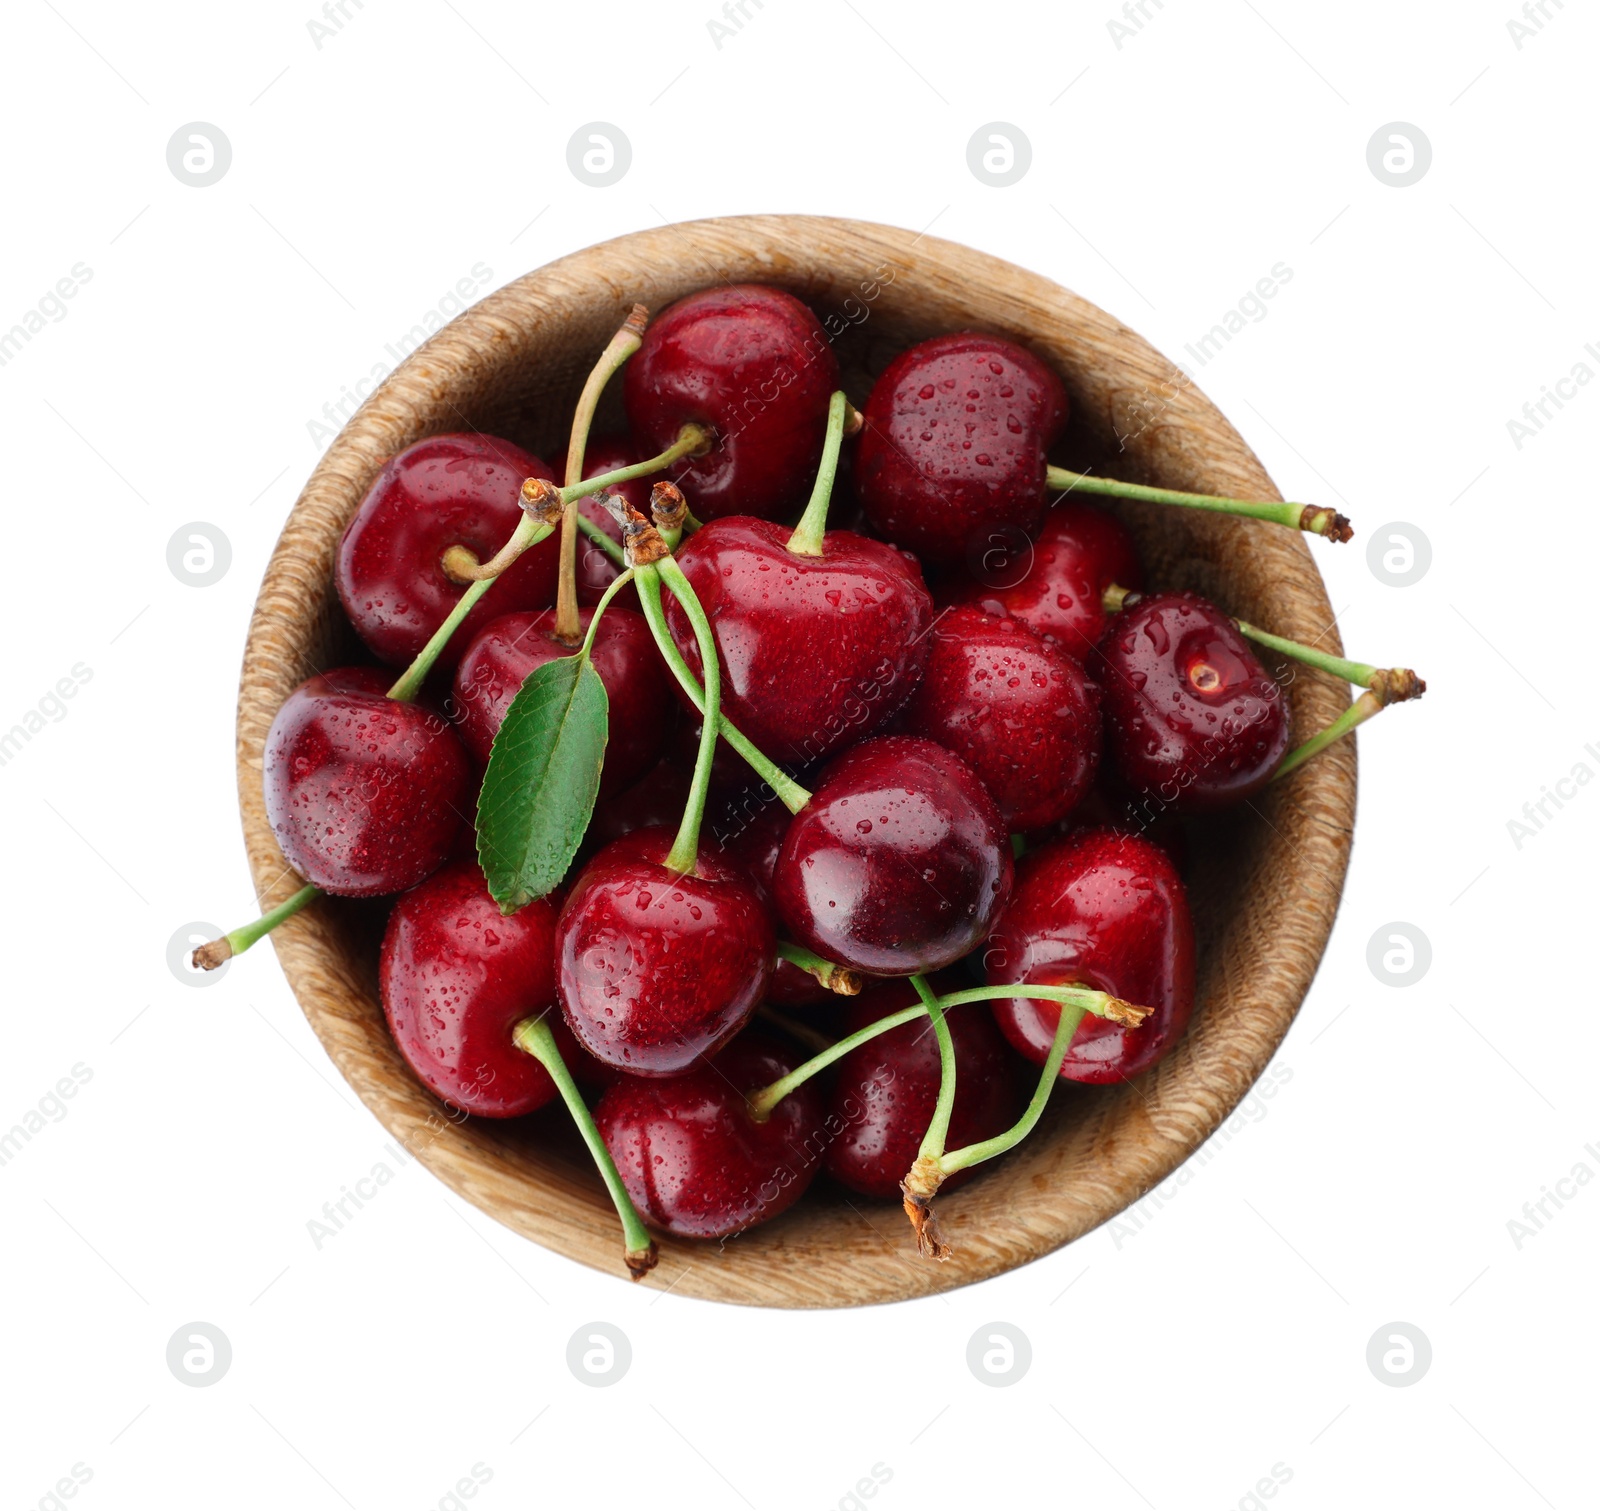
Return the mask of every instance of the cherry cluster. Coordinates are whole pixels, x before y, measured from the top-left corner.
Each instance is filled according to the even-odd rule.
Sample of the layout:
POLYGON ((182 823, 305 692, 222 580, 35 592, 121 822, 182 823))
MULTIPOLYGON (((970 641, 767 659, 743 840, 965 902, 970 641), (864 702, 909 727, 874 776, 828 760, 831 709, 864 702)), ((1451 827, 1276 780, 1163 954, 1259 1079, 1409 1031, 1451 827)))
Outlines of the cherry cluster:
POLYGON ((1184 883, 1186 816, 1242 802, 1386 705, 1422 691, 1413 673, 1350 662, 1242 623, 1193 592, 1147 591, 1131 535, 1089 493, 1232 512, 1341 541, 1349 523, 1326 508, 1176 493, 1050 465, 1070 412, 1062 379, 1016 342, 972 331, 938 336, 898 355, 855 411, 816 315, 789 292, 748 284, 687 296, 652 323, 637 305, 585 383, 560 474, 508 439, 442 434, 411 445, 383 468, 344 535, 335 565, 339 601, 375 662, 312 675, 282 705, 264 748, 265 807, 284 856, 306 885, 268 915, 196 952, 207 968, 243 950, 313 899, 396 895, 380 952, 381 1001, 399 1051, 429 1091, 462 1115, 517 1119, 560 1097, 574 1116, 623 1220, 628 1267, 637 1277, 655 1261, 648 1230, 722 1239, 786 1211, 821 1171, 860 1195, 902 1201, 925 1254, 944 1255, 932 1198, 1029 1134, 1057 1080, 1113 1084, 1148 1070, 1179 1041, 1193 1010, 1196 948, 1184 883), (1292 753, 1285 686, 1254 646, 1344 677, 1365 690, 1345 715, 1292 753), (619 370, 628 433, 589 440, 600 393, 619 370))

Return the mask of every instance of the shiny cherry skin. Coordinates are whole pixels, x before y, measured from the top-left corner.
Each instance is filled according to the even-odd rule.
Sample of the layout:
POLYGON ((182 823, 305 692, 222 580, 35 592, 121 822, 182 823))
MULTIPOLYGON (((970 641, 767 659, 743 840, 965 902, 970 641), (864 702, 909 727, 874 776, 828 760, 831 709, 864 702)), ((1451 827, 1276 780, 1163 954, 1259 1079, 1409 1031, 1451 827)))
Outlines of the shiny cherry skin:
POLYGON ((514 1044, 511 1031, 521 1022, 555 1008, 554 939, 559 899, 540 898, 503 917, 475 863, 461 862, 446 867, 401 897, 390 914, 379 960, 380 995, 392 1035, 408 1064, 427 1088, 453 1108, 483 1117, 508 1118, 530 1113, 555 1098, 556 1086, 540 1062, 514 1044))
MULTIPOLYGON (((660 758, 673 709, 667 674, 644 616, 613 604, 603 616, 591 650, 591 662, 606 689, 609 702, 609 728, 599 795, 607 799, 641 779, 660 758)), ((452 709, 464 742, 479 761, 485 763, 506 712, 526 678, 543 664, 572 655, 574 648, 554 638, 554 610, 509 614, 493 621, 472 641, 456 670, 452 709)), ((594 611, 582 608, 578 617, 586 632, 594 611)))
MULTIPOLYGON (((346 615, 376 658, 395 667, 409 665, 456 604, 466 587, 447 576, 440 561, 450 546, 464 546, 483 562, 494 556, 512 535, 523 516, 519 503, 521 484, 527 476, 554 480, 547 464, 507 440, 474 434, 448 434, 418 442, 395 456, 380 472, 342 538, 336 560, 336 584, 346 615)), ((437 665, 451 670, 470 640, 493 618, 511 611, 543 608, 554 601, 559 556, 556 534, 526 552, 498 578, 442 651, 437 665)))
POLYGON ((1079 665, 1014 619, 996 617, 973 605, 951 609, 935 623, 923 676, 906 712, 905 731, 931 739, 962 757, 975 771, 999 807, 1008 830, 1021 832, 1042 827, 1067 815, 1089 791, 1100 759, 1101 723, 1098 691, 1079 665))
MULTIPOLYGON (((770 758, 786 765, 806 765, 874 732, 898 711, 916 683, 926 649, 925 635, 932 618, 932 601, 914 559, 894 547, 842 530, 824 534, 822 556, 797 555, 786 548, 792 532, 783 524, 740 516, 716 521, 694 534, 676 555, 711 622, 722 660, 722 713, 770 758)), ((675 599, 666 612, 674 642, 698 677, 701 662, 690 624, 675 599)))
POLYGON ((1069 402, 1062 382, 1038 357, 995 335, 960 332, 931 338, 900 354, 878 379, 867 401, 854 472, 855 485, 872 530, 932 563, 951 567, 989 550, 996 530, 1010 538, 1037 530, 1045 508, 1046 458, 1066 423, 1069 402))
MULTIPOLYGON (((587 537, 581 534, 576 544, 576 592, 580 605, 595 606, 622 570, 613 559, 587 537)), ((619 434, 590 438, 585 450, 582 477, 588 479, 646 460, 646 453, 630 438, 619 434)), ((592 495, 579 501, 579 512, 620 545, 622 541, 621 525, 592 495)), ((652 478, 647 477, 614 486, 609 491, 626 499, 631 506, 649 518, 652 478)), ((630 584, 612 602, 637 607, 636 590, 630 584)))
POLYGON ((701 1055, 712 1053, 739 1032, 763 997, 772 968, 776 941, 772 921, 749 877, 702 845, 694 875, 680 875, 664 866, 675 832, 665 827, 636 830, 601 850, 581 871, 561 912, 556 935, 557 988, 564 1015, 578 1042, 601 1062, 636 1075, 667 1076, 684 1070, 701 1055))
POLYGON ((912 736, 884 736, 855 747, 826 766, 809 802, 791 822, 777 861, 771 886, 789 937, 830 961, 876 975, 902 975, 943 969, 983 941, 1010 894, 1013 876, 1011 846, 997 807, 969 765, 936 743, 912 736))
POLYGON ((1213 810, 1247 799, 1267 785, 1287 751, 1290 735, 1287 700, 1231 620, 1209 601, 1191 593, 1161 593, 1126 608, 1111 622, 1096 657, 1095 674, 1103 689, 1108 755, 1120 779, 1134 794, 1182 813, 1213 810))
MULTIPOLYGON (((1195 940, 1185 889, 1168 855, 1149 840, 1102 830, 1083 830, 1026 855, 1020 864, 1015 892, 990 940, 983 961, 990 984, 1083 985, 1152 1009, 1152 1015, 1136 1029, 1086 1014, 1070 1044, 1060 1072, 1061 1079, 1097 1084, 1115 1083, 1149 1069, 1171 1049, 1186 1028, 1194 1006, 1195 940)), ((1011 1044, 1036 1065, 1045 1063, 1060 1016, 1056 1003, 1009 997, 993 1003, 994 1018, 1011 1044)))
POLYGON ((943 602, 972 603, 997 616, 1014 618, 1081 664, 1090 658, 1109 620, 1101 599, 1112 583, 1135 591, 1143 586, 1143 570, 1129 532, 1109 514, 1088 504, 1062 503, 1052 508, 1034 541, 997 538, 993 549, 968 568, 976 580, 957 581, 939 596, 943 602))
POLYGON ((623 400, 633 432, 653 455, 671 445, 686 422, 710 426, 715 436, 709 453, 682 463, 672 476, 683 486, 696 517, 704 521, 738 513, 776 519, 798 513, 807 500, 821 455, 830 395, 839 387, 839 368, 826 333, 811 310, 794 296, 770 286, 743 284, 708 289, 678 301, 655 318, 623 373, 623 400))
MULTIPOLYGON (((826 1125, 834 1134, 825 1156, 825 1169, 851 1190, 872 1198, 899 1199, 899 1187, 916 1158, 937 1101, 941 1072, 938 1044, 927 1019, 917 1019, 874 1037, 839 1061, 826 1125)), ((946 1013, 956 1063, 956 1090, 946 1148, 953 1150, 999 1135, 1015 1123, 1024 1107, 1016 1074, 1020 1066, 983 1002, 952 1007, 946 1013)), ((850 1005, 843 1033, 852 1033, 920 999, 909 982, 895 981, 865 992, 850 1005)), ((975 1172, 968 1169, 946 1178, 940 1190, 949 1192, 975 1172)), ((951 990, 957 983, 938 982, 935 990, 951 990)))
POLYGON ((815 1177, 826 1142, 822 1094, 813 1079, 779 1102, 765 1123, 755 1122, 748 1110, 745 1098, 798 1067, 801 1056, 763 1037, 745 1033, 708 1061, 698 1061, 683 1074, 653 1081, 624 1076, 605 1091, 595 1111, 597 1125, 635 1205, 648 1224, 680 1237, 707 1239, 727 1237, 775 1217, 795 1203, 815 1177))
POLYGON ((473 806, 471 762, 452 728, 440 715, 418 704, 397 702, 384 696, 392 677, 371 667, 320 672, 297 687, 281 707, 267 735, 263 762, 266 815, 288 864, 307 881, 334 895, 360 897, 400 892, 419 883, 443 864, 473 806))

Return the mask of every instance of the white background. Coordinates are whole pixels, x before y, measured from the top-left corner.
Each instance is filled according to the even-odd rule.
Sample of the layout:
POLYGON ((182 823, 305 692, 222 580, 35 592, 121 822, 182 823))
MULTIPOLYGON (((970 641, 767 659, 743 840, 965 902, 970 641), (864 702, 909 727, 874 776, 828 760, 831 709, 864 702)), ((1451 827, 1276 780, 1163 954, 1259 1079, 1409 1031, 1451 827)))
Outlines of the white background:
POLYGON ((1592 908, 1600 787, 1586 786, 1518 847, 1507 823, 1580 762, 1600 772, 1593 633, 1595 388, 1585 387, 1519 449, 1506 425, 1600 341, 1594 282, 1592 11, 1556 0, 1517 46, 1502 3, 1292 5, 1283 0, 1168 0, 1114 41, 1115 8, 769 0, 717 47, 704 2, 527 8, 494 0, 368 0, 317 46, 310 0, 234 6, 22 0, 7 9, 0 330, 83 262, 93 277, 0 371, 0 440, 9 538, 0 728, 10 727, 81 662, 93 676, 0 771, 8 947, 0 1129, 20 1119, 80 1062, 93 1077, 1 1171, 0 1481, 8 1507, 36 1507, 79 1464, 78 1507, 438 1507, 476 1463, 493 1474, 470 1503, 835 1508, 880 1464, 877 1506, 1016 1504, 1026 1493, 1091 1507, 1238 1507, 1280 1465, 1275 1507, 1590 1505, 1598 1183, 1584 1186, 1519 1248, 1506 1224, 1581 1161, 1600 1174, 1592 908), (1322 970, 1278 1058, 1279 1092, 1132 1233, 1103 1231, 1004 1279, 915 1305, 824 1314, 752 1313, 634 1289, 518 1240, 411 1166, 320 1252, 306 1222, 383 1156, 384 1134, 323 1057, 266 947, 199 991, 168 971, 167 941, 188 920, 232 926, 253 913, 233 790, 233 695, 251 601, 279 527, 320 452, 307 426, 479 262, 495 286, 574 248, 663 221, 758 210, 831 212, 929 229, 1044 272, 1110 309, 1177 359, 1279 261, 1293 280, 1198 376, 1290 496, 1337 504, 1357 520, 1356 544, 1315 549, 1353 655, 1422 670, 1431 692, 1363 730, 1360 817, 1349 886, 1322 970), (579 1385, 564 1362, 568 1337, 594 1319, 628 1334, 633 1367, 610 1389, 579 1385), (234 1363, 214 1387, 185 1388, 165 1365, 167 1339, 197 1318, 227 1333, 234 1363), (968 1338, 996 1319, 1026 1332, 1034 1362, 1019 1384, 990 1389, 967 1369, 968 1338), (197 190, 167 169, 167 140, 192 120, 220 126, 234 157, 219 183, 197 190), (632 141, 630 172, 599 190, 568 171, 568 137, 601 118, 632 141), (1368 169, 1368 139, 1394 120, 1421 127, 1434 156, 1420 182, 1396 189, 1368 169), (1369 567, 1365 543, 1390 521, 1427 535, 1433 565, 1415 586, 1387 587, 1369 567), (968 170, 968 138, 997 120, 1030 138, 1030 172, 998 190, 968 170), (204 590, 168 570, 168 537, 194 520, 226 533, 232 567, 204 590), (1429 1373, 1397 1389, 1368 1370, 1368 1338, 1398 1320, 1432 1341, 1429 1373), (1368 940, 1399 921, 1432 942, 1428 975, 1398 990, 1368 969, 1368 940))

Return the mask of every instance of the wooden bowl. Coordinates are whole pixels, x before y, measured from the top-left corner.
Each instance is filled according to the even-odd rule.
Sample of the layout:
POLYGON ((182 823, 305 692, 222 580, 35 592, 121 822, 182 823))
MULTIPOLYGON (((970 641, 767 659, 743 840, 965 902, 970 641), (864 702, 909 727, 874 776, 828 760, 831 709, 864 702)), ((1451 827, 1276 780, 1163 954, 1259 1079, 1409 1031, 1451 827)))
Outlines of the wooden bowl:
MULTIPOLYGON (((850 393, 859 403, 894 353, 929 335, 975 326, 1030 346, 1063 376, 1073 404, 1063 463, 1180 489, 1246 497, 1278 498, 1258 459, 1216 409, 1168 360, 1106 313, 1044 278, 953 243, 874 224, 807 216, 750 216, 669 225, 591 247, 524 276, 462 314, 401 363, 336 437, 294 507, 268 566, 252 619, 241 679, 237 744, 240 808, 260 901, 274 905, 296 887, 264 817, 260 763, 270 720, 291 689, 313 670, 361 658, 332 586, 339 536, 386 459, 423 436, 471 428, 509 437, 548 458, 560 457, 581 380, 635 299, 658 311, 679 297, 720 281, 777 283, 811 304, 835 337, 850 393)), ((661 1264, 645 1283, 693 1297, 767 1306, 849 1306, 921 1296, 993 1276, 1055 1250, 1114 1216, 1171 1173, 1236 1107, 1283 1038, 1319 963, 1343 887, 1355 805, 1355 746, 1346 740, 1258 798, 1192 833, 1190 885, 1200 943, 1197 1012, 1184 1042, 1155 1070, 1117 1089, 1058 1085, 1043 1123, 1019 1149, 939 1204, 954 1256, 943 1265, 918 1259, 899 1208, 847 1198, 824 1180, 783 1217, 722 1245, 661 1238, 661 1264)), ((332 1060, 379 1121, 452 1189, 518 1233, 574 1259, 622 1277, 619 1225, 594 1171, 558 1106, 514 1123, 453 1119, 410 1073, 387 1032, 375 985, 382 905, 320 902, 272 936, 293 991, 332 1060)), ((1304 538, 1281 527, 1180 509, 1130 504, 1121 513, 1138 538, 1153 585, 1194 588, 1250 621, 1337 652, 1330 606, 1304 538)), ((1289 688, 1295 742, 1336 716, 1350 701, 1346 686, 1301 668, 1289 688)), ((596 429, 621 422, 614 408, 596 429)))

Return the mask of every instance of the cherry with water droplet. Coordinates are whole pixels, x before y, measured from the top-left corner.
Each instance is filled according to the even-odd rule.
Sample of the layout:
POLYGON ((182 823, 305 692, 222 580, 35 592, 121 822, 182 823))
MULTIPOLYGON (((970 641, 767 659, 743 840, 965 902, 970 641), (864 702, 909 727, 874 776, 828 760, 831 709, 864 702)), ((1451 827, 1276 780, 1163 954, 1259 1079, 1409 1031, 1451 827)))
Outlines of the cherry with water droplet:
POLYGON ((268 732, 263 762, 266 817, 289 865, 310 883, 335 896, 372 896, 397 892, 416 885, 443 864, 473 806, 471 763, 450 724, 431 709, 385 696, 389 678, 375 668, 334 669, 309 678, 285 699, 268 732))
MULTIPOLYGON (((446 564, 447 552, 464 550, 478 563, 492 560, 521 524, 520 489, 526 477, 555 481, 546 463, 507 440, 476 434, 446 434, 417 442, 391 459, 380 472, 342 538, 336 558, 336 585, 347 616, 370 650, 384 663, 401 667, 411 663, 465 593, 468 582, 451 576, 446 564)), ((528 549, 495 580, 492 596, 474 606, 436 663, 452 669, 468 642, 494 617, 512 611, 544 608, 554 601, 558 566, 558 545, 552 537, 528 549)))
MULTIPOLYGON (((1111 1085, 1148 1069, 1172 1048, 1187 1026, 1193 1007, 1195 966, 1194 935, 1185 888, 1169 856, 1151 841, 1106 830, 1083 830, 1028 853, 1019 864, 1014 892, 989 941, 983 961, 989 983, 1088 987, 1149 1008, 1151 1015, 1135 1028, 1086 1014, 1073 1034, 1060 1070, 1061 1079, 1111 1085)), ((994 1017, 1010 1043, 1035 1064, 1045 1064, 1061 1013, 1056 1003, 1010 996, 993 1003, 994 1017)))
POLYGON ((756 1034, 744 1034, 714 1056, 668 1079, 621 1078, 600 1097, 595 1119, 631 1198, 652 1225, 678 1236, 702 1239, 724 1238, 776 1217, 795 1203, 814 1179, 827 1141, 821 1092, 807 1083, 781 1101, 764 1122, 754 1120, 745 1097, 797 1067, 799 1056, 756 1034))
POLYGON ((1290 734, 1287 701, 1279 684, 1269 675, 1231 619, 1196 593, 1159 593, 1128 604, 1109 625, 1092 667, 1102 687, 1108 753, 1122 782, 1147 804, 1188 813, 1220 808, 1255 795, 1272 779, 1288 748, 1290 734))
POLYGON ((906 710, 905 731, 933 740, 964 758, 996 801, 1009 831, 1029 831, 1062 819, 1088 792, 1100 759, 1101 725, 1098 692, 1079 665, 1016 620, 994 616, 972 605, 943 613, 928 638, 931 646, 919 686, 906 710))

